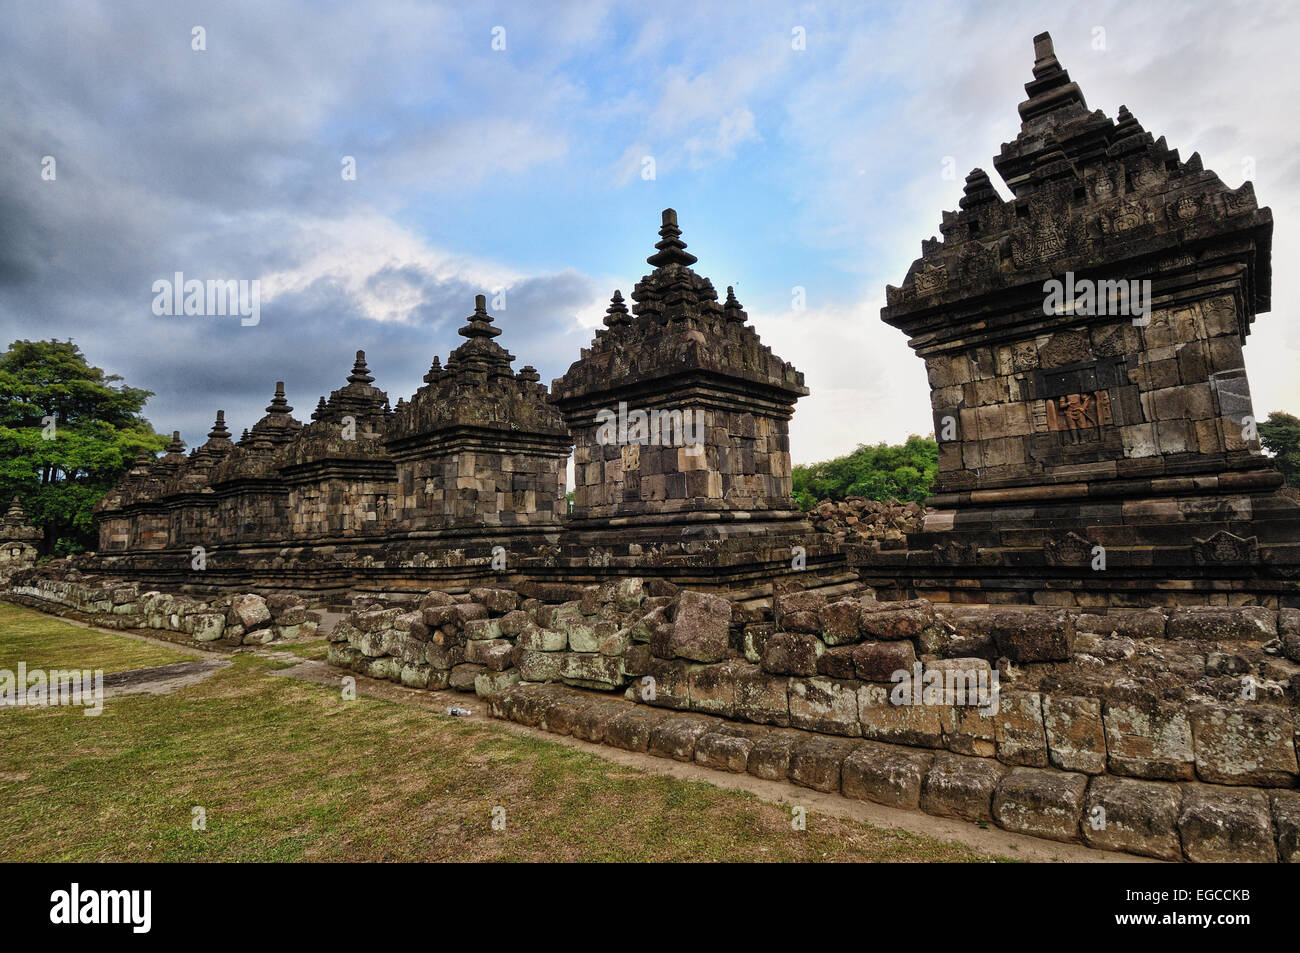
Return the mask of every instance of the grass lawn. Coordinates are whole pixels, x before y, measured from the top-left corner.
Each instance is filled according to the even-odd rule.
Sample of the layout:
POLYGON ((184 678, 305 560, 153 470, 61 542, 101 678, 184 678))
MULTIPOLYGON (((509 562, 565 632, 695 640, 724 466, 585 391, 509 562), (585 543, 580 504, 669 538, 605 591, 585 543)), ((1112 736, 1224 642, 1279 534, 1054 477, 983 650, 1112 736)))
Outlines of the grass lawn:
MULTIPOLYGON (((495 725, 462 721, 430 711, 375 699, 343 700, 336 689, 270 675, 282 662, 244 653, 207 681, 164 696, 110 697, 100 717, 85 717, 80 708, 0 709, 0 860, 206 861, 375 860, 563 860, 620 861, 769 860, 901 860, 978 861, 989 859, 963 846, 809 812, 806 832, 792 831, 788 809, 706 784, 652 776, 546 740, 519 736, 495 725), (207 830, 192 830, 193 808, 206 809, 207 830), (493 808, 504 808, 505 830, 493 830, 493 808)), ((168 661, 170 653, 118 636, 93 633, 41 615, 0 605, 0 659, 47 660, 86 666, 92 652, 107 671, 168 661)))
POLYGON ((19 662, 25 662, 29 670, 67 668, 101 670, 107 673, 190 660, 193 656, 135 639, 71 625, 55 617, 0 601, 0 669, 16 671, 19 662))

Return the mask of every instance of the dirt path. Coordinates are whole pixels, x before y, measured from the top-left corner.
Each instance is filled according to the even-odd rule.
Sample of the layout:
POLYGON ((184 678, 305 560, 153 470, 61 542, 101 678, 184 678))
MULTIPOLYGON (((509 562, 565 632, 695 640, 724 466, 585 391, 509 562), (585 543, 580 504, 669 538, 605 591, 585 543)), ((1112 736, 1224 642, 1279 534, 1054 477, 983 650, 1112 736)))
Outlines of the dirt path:
POLYGON ((104 675, 104 694, 106 698, 118 695, 144 694, 153 695, 166 695, 187 686, 201 683, 232 662, 227 659, 204 659, 143 668, 104 675))
MULTIPOLYGON (((652 774, 691 781, 703 781, 728 790, 746 791, 767 802, 790 806, 801 806, 809 811, 957 842, 993 856, 1038 862, 1133 863, 1159 863, 1154 860, 1113 852, 1095 850, 1082 845, 1059 843, 960 821, 845 798, 837 794, 818 792, 786 782, 764 780, 751 775, 726 772, 558 735, 490 717, 483 700, 454 690, 432 691, 409 688, 355 674, 357 694, 444 713, 452 706, 472 711, 467 720, 489 723, 516 734, 542 739, 590 753, 607 760, 652 774)), ((272 676, 287 677, 339 688, 345 673, 320 661, 310 660, 273 672, 272 676)))

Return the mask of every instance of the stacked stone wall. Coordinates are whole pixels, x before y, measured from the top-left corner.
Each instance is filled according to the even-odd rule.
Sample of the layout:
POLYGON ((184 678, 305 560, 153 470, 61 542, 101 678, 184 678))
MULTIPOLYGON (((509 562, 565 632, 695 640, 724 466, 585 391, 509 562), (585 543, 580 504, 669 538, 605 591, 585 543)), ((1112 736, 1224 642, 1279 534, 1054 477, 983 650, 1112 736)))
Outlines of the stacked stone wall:
POLYGON ((1111 850, 1190 861, 1299 859, 1300 611, 1247 606, 1112 611, 940 607, 921 600, 881 603, 868 591, 834 597, 815 591, 794 591, 754 606, 664 583, 630 579, 585 588, 552 584, 426 594, 416 606, 361 607, 331 633, 330 663, 415 687, 472 691, 486 698, 497 716, 611 745, 794 782, 813 788, 1111 850), (924 694, 942 680, 971 689, 968 698, 924 694), (898 693, 913 678, 914 694, 898 693))
POLYGON ((22 570, 11 579, 4 595, 8 601, 75 618, 105 628, 172 633, 200 643, 218 643, 231 646, 255 645, 315 636, 319 623, 319 614, 308 610, 303 600, 291 594, 278 594, 267 597, 249 593, 202 599, 142 589, 140 585, 103 577, 85 576, 74 571, 44 570, 22 570))

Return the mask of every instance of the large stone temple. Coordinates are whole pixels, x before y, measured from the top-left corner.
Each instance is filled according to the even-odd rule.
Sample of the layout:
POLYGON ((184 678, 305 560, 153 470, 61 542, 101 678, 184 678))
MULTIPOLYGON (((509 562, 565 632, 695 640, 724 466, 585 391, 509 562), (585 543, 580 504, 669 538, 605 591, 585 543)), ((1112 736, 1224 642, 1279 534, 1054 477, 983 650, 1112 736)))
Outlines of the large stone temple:
POLYGON ((896 597, 939 601, 1087 605, 1295 599, 1300 561, 1300 512, 1257 438, 1242 352, 1252 321, 1270 308, 1272 216, 1257 204, 1250 182, 1232 190, 1194 154, 1185 160, 1121 106, 1115 121, 1089 107, 1044 34, 1038 37, 1018 135, 993 162, 1011 196, 1004 201, 984 170, 971 171, 958 204, 897 287, 889 287, 882 319, 907 335, 929 378, 940 469, 922 528, 903 540, 848 545, 813 527, 792 501, 789 420, 807 388, 802 374, 763 345, 730 287, 722 299, 688 252, 674 209, 666 209, 647 273, 625 298, 614 290, 602 328, 549 391, 531 365, 517 370, 481 294, 444 366, 435 356, 422 388, 393 407, 359 351, 345 385, 321 399, 307 424, 296 421, 279 382, 264 417, 234 442, 220 410, 206 443, 186 456, 177 438, 159 460, 142 459, 98 508, 100 551, 88 564, 174 586, 394 592, 512 577, 589 582, 612 576, 653 574, 685 584, 770 595, 793 577, 833 586, 856 578, 896 597), (565 464, 572 451, 575 480, 572 511, 565 500, 565 464))
POLYGON ((902 550, 856 552, 852 561, 874 582, 943 601, 1031 601, 1046 604, 1128 604, 1182 592, 1187 599, 1294 592, 1300 561, 1300 506, 1279 491, 1283 478, 1258 445, 1242 349, 1256 315, 1270 310, 1272 214, 1258 205, 1250 182, 1232 190, 1194 154, 1184 160, 1121 105, 1117 121, 1089 108, 1044 34, 1036 38, 1033 78, 1019 107, 1021 130, 993 162, 1012 196, 1003 201, 982 169, 970 172, 957 211, 943 213, 942 240, 929 239, 899 287, 889 287, 882 320, 906 333, 929 378, 940 469, 923 527, 902 550), (1051 301, 1052 281, 1077 292, 1069 300, 1051 301))
POLYGON ((531 365, 516 371, 481 294, 459 334, 466 340, 442 361, 434 356, 424 387, 392 408, 360 352, 344 386, 320 400, 307 425, 295 420, 280 381, 263 418, 234 443, 221 410, 206 443, 186 457, 177 434, 160 460, 141 459, 96 509, 101 543, 93 566, 184 588, 280 587, 343 593, 357 589, 400 591, 485 578, 540 577, 579 581, 651 571, 695 586, 765 587, 795 564, 830 570, 831 585, 849 578, 838 550, 813 532, 793 501, 788 424, 798 398, 808 393, 801 374, 762 344, 730 288, 723 302, 709 280, 695 273, 673 210, 665 210, 649 273, 633 288, 631 310, 617 290, 592 344, 549 391, 531 365), (572 451, 577 479, 573 512, 568 513, 564 465, 572 451), (603 426, 603 414, 624 420, 623 428, 603 426))

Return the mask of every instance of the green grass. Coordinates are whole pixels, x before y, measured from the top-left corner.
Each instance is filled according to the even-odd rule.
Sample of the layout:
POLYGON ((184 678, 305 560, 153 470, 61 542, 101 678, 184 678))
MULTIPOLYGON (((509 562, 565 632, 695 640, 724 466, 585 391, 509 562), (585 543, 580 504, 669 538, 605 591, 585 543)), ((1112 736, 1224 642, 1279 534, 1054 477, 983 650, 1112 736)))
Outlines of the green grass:
MULTIPOLYGON (((518 735, 498 725, 466 722, 424 709, 376 699, 343 700, 338 689, 271 675, 282 664, 251 654, 239 654, 234 663, 203 682, 164 696, 121 696, 108 699, 99 718, 71 708, 0 709, 0 858, 13 861, 576 860, 598 861, 831 860, 987 861, 967 847, 809 812, 806 832, 792 831, 790 809, 710 785, 650 775, 547 740, 518 735), (207 830, 192 830, 194 807, 206 809, 207 830), (505 831, 491 827, 494 807, 505 808, 505 831)), ((123 667, 140 652, 139 642, 107 634, 99 644, 105 666, 123 667)), ((43 616, 21 624, 75 641, 96 635, 43 616)), ((9 642, 12 628, 4 627, 0 644, 9 642)), ((54 649, 28 634, 37 649, 54 649)))
POLYGON ((165 648, 140 640, 71 625, 57 618, 0 601, 0 669, 16 670, 19 662, 25 662, 28 669, 70 668, 100 670, 109 673, 188 660, 195 656, 165 648))

